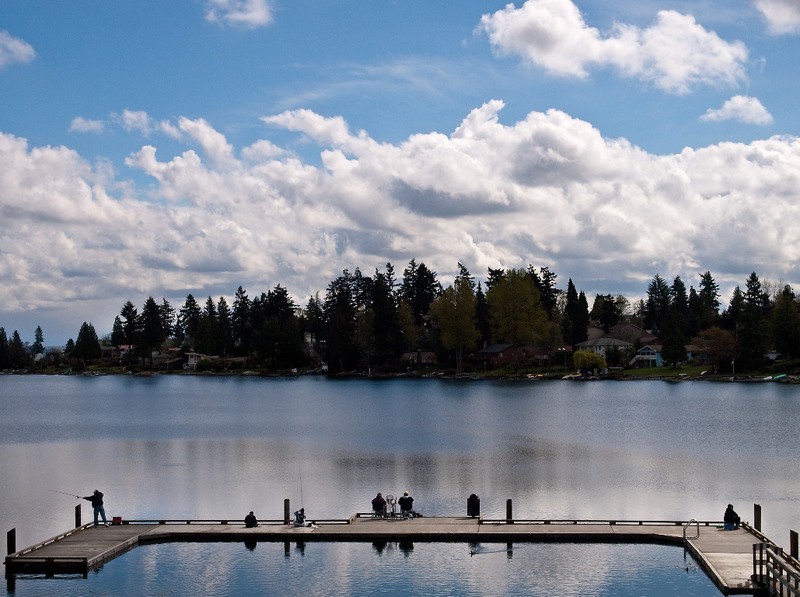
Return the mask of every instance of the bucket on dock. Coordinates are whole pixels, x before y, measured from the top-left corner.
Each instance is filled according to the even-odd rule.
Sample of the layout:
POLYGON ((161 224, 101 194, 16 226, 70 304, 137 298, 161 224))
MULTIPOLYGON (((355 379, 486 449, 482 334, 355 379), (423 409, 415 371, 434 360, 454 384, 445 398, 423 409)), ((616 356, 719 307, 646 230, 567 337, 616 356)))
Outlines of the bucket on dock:
POLYGON ((122 523, 122 517, 120 516, 113 516, 112 519, 112 524, 117 525, 121 525, 122 523))

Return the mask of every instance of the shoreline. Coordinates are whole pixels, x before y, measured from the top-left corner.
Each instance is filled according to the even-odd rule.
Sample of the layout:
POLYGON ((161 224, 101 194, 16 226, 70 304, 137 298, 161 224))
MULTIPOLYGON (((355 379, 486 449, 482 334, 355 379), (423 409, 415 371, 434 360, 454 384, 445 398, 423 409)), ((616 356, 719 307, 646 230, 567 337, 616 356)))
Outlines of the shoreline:
POLYGON ((233 370, 196 372, 181 370, 121 370, 117 368, 101 368, 74 372, 70 370, 60 371, 2 370, 0 376, 21 376, 33 375, 52 376, 123 376, 150 377, 163 375, 201 377, 254 377, 278 379, 286 379, 311 376, 323 377, 332 381, 347 379, 366 379, 376 381, 384 381, 398 379, 428 379, 462 381, 542 382, 563 381, 579 382, 600 381, 626 382, 645 381, 690 382, 767 383, 800 384, 800 375, 791 375, 782 373, 777 375, 757 374, 735 376, 719 374, 711 374, 691 375, 683 373, 668 375, 624 375, 607 376, 598 375, 582 376, 576 373, 566 374, 560 372, 505 374, 492 375, 488 374, 466 373, 458 374, 440 371, 420 372, 380 373, 350 372, 332 375, 317 370, 286 372, 270 372, 254 370, 233 370))

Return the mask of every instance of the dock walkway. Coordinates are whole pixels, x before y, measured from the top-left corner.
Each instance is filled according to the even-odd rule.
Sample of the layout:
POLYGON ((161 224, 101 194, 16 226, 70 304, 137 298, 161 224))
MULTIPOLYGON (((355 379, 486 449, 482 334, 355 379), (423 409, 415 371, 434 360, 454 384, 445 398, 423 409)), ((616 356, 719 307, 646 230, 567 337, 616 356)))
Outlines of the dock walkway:
POLYGON ((438 517, 397 520, 376 519, 364 514, 357 514, 348 519, 319 521, 312 527, 295 527, 279 521, 269 521, 249 530, 241 522, 215 521, 128 521, 108 527, 85 525, 36 545, 8 555, 5 560, 6 575, 20 573, 50 574, 63 573, 85 574, 111 559, 140 544, 192 541, 218 542, 237 541, 288 542, 418 542, 525 543, 539 542, 652 543, 684 545, 723 594, 751 594, 760 592, 752 580, 754 556, 753 545, 764 541, 764 537, 746 525, 736 531, 723 531, 720 522, 693 522, 691 526, 681 521, 518 520, 489 520, 465 517, 438 517))

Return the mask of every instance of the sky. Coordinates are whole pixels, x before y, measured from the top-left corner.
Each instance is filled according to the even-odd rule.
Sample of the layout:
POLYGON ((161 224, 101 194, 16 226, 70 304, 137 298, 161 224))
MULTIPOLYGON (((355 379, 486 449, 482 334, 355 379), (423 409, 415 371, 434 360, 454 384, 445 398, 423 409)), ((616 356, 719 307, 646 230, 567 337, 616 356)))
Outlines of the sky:
POLYGON ((549 267, 563 289, 569 279, 591 299, 599 292, 641 299, 655 274, 697 288, 700 274, 710 270, 725 300, 754 270, 767 285, 800 287, 800 110, 800 2, 793 0, 534 0, 512 4, 487 0, 140 0, 136 2, 0 0, 0 326, 31 343, 38 324, 48 345, 63 345, 86 321, 106 335, 126 300, 141 307, 149 296, 181 306, 187 296, 230 300, 240 284, 252 298, 281 284, 301 307, 345 269, 371 275, 391 262, 399 278, 411 259, 425 263, 447 286, 462 263, 481 282, 490 268, 549 267))

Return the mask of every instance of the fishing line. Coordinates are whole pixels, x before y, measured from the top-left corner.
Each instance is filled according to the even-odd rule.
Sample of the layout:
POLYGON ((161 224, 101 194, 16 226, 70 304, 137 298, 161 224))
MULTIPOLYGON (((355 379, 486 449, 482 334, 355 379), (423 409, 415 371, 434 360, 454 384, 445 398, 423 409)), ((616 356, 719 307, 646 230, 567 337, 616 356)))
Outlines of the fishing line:
POLYGON ((73 493, 68 493, 61 491, 49 489, 47 490, 49 491, 65 495, 68 495, 77 499, 80 499, 80 496, 76 495, 73 493))

